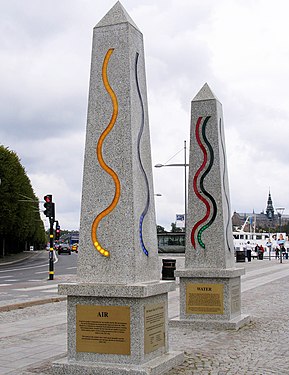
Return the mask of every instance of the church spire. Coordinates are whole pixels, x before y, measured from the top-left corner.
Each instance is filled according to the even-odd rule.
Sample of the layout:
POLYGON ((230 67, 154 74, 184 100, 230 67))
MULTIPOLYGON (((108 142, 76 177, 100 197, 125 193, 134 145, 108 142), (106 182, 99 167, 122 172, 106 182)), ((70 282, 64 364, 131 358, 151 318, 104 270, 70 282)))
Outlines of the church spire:
POLYGON ((272 220, 274 217, 274 209, 272 200, 270 190, 269 188, 269 193, 267 202, 266 215, 268 218, 268 219, 272 220))

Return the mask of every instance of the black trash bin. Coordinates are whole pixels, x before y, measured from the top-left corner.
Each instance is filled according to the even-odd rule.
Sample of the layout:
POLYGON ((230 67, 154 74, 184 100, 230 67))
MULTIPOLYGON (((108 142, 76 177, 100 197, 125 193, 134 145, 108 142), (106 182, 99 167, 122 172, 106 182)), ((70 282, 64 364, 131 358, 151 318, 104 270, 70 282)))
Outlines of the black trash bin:
POLYGON ((245 251, 243 251, 237 250, 236 253, 236 262, 245 262, 245 251))
POLYGON ((264 257, 263 252, 259 252, 258 254, 258 258, 259 260, 263 260, 263 255, 264 257))
POLYGON ((248 250, 247 248, 247 258, 248 262, 251 262, 251 250, 248 250))
POLYGON ((162 280, 175 280, 174 272, 176 269, 176 260, 174 259, 162 259, 162 280))

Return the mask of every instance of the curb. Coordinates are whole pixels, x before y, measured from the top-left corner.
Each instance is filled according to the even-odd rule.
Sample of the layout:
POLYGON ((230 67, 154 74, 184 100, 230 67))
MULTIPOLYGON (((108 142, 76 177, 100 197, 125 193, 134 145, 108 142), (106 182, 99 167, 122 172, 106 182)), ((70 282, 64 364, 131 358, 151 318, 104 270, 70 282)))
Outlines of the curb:
POLYGON ((10 305, 0 306, 0 313, 3 312, 8 312, 13 310, 22 309, 28 307, 45 304, 59 302, 65 301, 68 298, 65 296, 63 297, 52 297, 47 299, 37 300, 15 303, 10 305))
POLYGON ((30 252, 26 252, 30 254, 28 255, 24 256, 23 257, 13 261, 7 262, 3 261, 5 262, 0 262, 0 267, 3 266, 9 265, 21 262, 25 260, 33 257, 34 256, 39 255, 39 251, 34 251, 32 252, 31 250, 31 254, 30 252))

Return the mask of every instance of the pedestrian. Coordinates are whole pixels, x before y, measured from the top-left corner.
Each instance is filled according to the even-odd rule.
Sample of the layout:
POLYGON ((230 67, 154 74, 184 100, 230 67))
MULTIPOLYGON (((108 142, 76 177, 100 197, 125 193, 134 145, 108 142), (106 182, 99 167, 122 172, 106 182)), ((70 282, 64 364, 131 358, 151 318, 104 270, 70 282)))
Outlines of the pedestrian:
POLYGON ((282 233, 280 233, 279 238, 277 242, 279 246, 279 251, 280 257, 284 258, 283 257, 283 251, 285 255, 285 246, 284 248, 285 241, 282 233))
POLYGON ((245 252, 245 257, 246 257, 251 260, 252 245, 251 247, 250 242, 249 240, 246 245, 245 252))
POLYGON ((272 247, 272 243, 270 237, 266 243, 266 247, 268 248, 269 255, 270 255, 272 247))

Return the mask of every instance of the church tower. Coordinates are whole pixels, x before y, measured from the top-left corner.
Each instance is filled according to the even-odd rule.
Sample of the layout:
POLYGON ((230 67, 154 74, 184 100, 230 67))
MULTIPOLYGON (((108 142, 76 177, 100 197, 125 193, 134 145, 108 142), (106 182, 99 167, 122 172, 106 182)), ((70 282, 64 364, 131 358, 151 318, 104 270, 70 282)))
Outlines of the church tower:
POLYGON ((269 220, 273 220, 274 218, 274 209, 272 200, 270 192, 270 191, 269 189, 269 194, 267 202, 266 215, 269 220))

